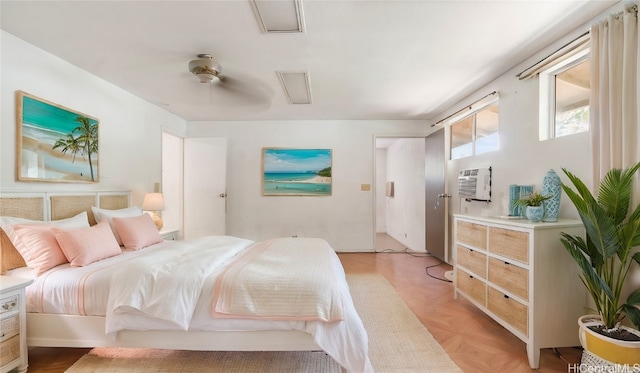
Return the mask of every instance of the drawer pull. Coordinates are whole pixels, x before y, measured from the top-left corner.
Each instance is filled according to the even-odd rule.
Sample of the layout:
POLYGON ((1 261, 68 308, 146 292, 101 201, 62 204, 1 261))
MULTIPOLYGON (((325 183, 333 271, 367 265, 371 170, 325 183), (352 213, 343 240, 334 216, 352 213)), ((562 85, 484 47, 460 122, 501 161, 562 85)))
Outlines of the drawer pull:
POLYGON ((0 338, 4 338, 6 334, 4 333, 3 332, 0 336, 0 338))
POLYGON ((504 297, 505 299, 509 299, 509 296, 505 294, 504 297))
POLYGON ((503 263, 506 265, 510 265, 510 263, 506 261, 503 263))
POLYGON ((469 278, 473 279, 474 277, 471 275, 469 275, 469 278))

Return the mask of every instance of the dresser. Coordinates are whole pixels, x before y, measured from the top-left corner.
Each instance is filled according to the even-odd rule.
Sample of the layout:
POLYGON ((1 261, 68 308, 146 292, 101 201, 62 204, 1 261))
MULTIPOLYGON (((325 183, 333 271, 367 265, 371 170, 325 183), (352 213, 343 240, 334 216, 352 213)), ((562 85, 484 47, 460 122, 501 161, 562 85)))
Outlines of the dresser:
POLYGON ((21 372, 26 372, 28 364, 26 337, 26 320, 25 287, 32 283, 33 280, 14 277, 0 276, 0 372, 4 373, 16 368, 21 372))
POLYGON ((527 344, 528 361, 532 369, 539 368, 540 348, 579 346, 577 320, 585 311, 586 292, 578 276, 580 270, 560 241, 562 232, 574 235, 585 235, 582 221, 561 219, 557 222, 532 223, 527 220, 512 220, 464 215, 454 215, 454 297, 462 296, 527 344))

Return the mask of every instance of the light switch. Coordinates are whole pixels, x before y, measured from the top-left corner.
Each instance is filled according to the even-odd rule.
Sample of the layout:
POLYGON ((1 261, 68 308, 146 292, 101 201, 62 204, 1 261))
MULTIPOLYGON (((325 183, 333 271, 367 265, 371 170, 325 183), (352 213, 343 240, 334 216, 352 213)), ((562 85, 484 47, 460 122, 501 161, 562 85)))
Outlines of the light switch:
POLYGON ((371 189, 371 185, 369 184, 361 184, 361 191, 370 191, 371 189))

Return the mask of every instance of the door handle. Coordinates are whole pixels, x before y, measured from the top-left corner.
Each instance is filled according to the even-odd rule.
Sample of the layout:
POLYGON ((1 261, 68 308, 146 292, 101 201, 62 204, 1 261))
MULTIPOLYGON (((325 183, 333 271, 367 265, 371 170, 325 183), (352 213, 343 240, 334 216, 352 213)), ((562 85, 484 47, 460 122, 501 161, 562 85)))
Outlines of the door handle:
POLYGON ((438 196, 436 197, 441 198, 451 198, 451 195, 446 193, 441 193, 443 194, 438 194, 438 196))

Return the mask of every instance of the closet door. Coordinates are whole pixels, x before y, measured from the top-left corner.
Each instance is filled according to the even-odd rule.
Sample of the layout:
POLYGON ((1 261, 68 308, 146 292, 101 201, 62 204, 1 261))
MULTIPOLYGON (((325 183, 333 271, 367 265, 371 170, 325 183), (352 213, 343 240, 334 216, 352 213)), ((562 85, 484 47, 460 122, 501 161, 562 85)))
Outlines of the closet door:
POLYGON ((185 138, 184 143, 184 239, 194 238, 206 235, 224 235, 226 230, 226 182, 227 138, 185 138))

